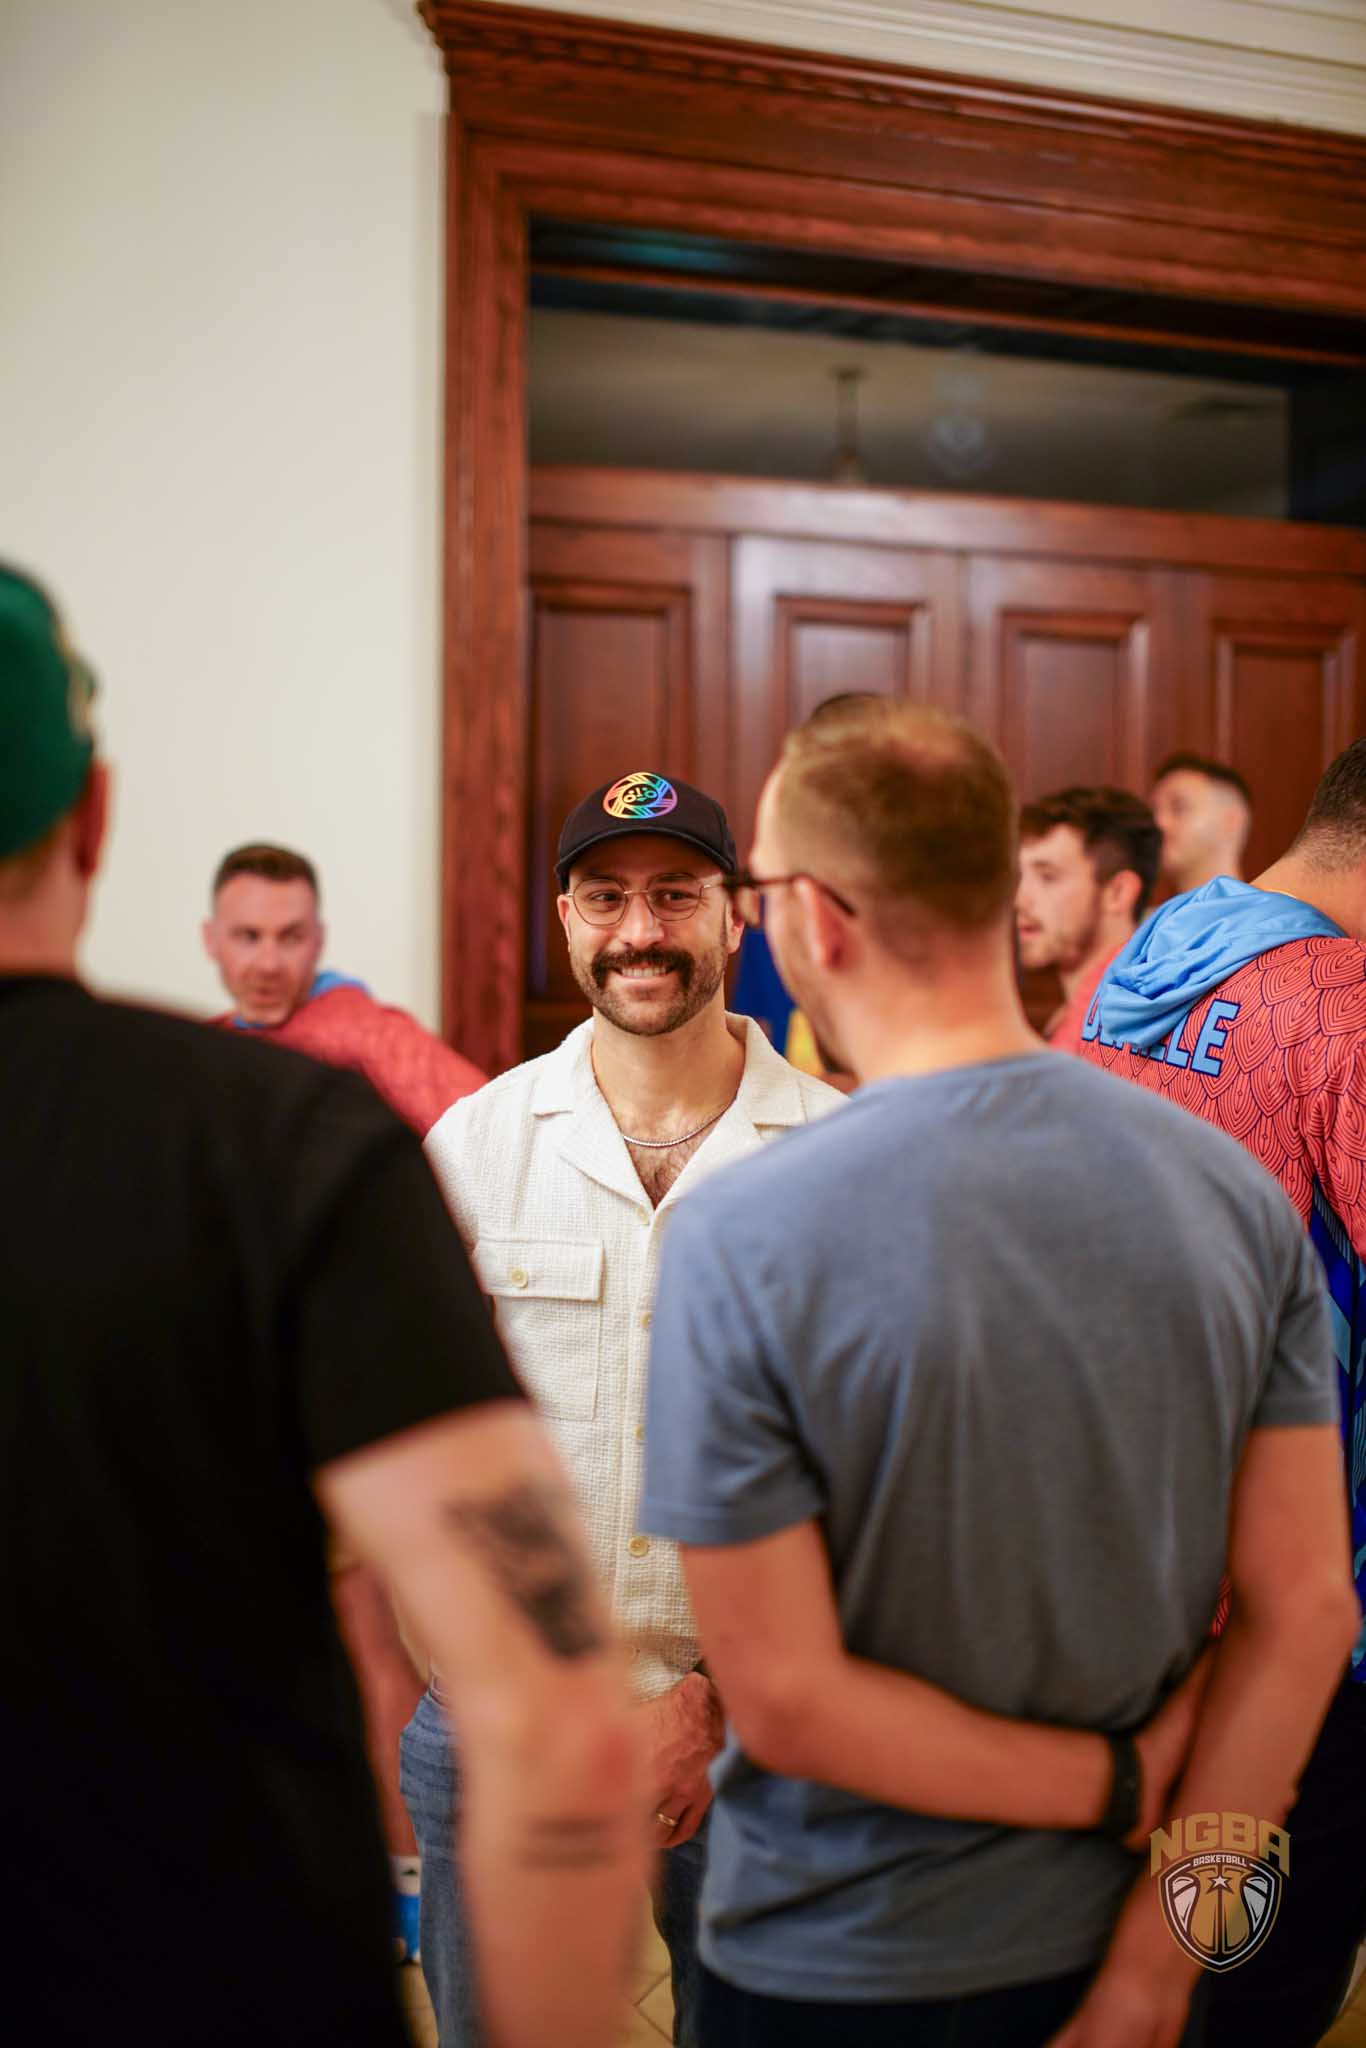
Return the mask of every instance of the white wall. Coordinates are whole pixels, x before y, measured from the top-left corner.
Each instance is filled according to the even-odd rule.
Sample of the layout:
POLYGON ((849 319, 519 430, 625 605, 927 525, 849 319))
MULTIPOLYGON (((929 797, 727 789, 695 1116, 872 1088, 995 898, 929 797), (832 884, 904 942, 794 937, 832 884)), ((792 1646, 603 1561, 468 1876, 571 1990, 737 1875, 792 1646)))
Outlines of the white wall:
POLYGON ((0 15, 0 553, 48 579, 100 676, 99 724, 118 773, 114 835, 85 959, 98 984, 204 1009, 217 995, 197 937, 211 868, 228 845, 263 835, 306 848, 323 870, 332 961, 433 1023, 437 1020, 439 512, 443 78, 436 49, 403 0, 4 0, 0 15))

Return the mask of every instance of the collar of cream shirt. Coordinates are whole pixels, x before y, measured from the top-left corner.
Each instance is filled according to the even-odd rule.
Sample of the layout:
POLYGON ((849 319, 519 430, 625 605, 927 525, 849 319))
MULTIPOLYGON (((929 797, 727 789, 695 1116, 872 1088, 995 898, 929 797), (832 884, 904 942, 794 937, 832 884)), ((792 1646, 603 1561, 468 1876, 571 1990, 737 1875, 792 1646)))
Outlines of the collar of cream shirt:
MULTIPOLYGON (((563 1130, 557 1134, 561 1154, 597 1181, 637 1203, 644 1199, 642 1187, 620 1132, 595 1079, 590 1055, 593 1027, 592 1019, 573 1030, 558 1048, 541 1062, 530 1104, 533 1116, 566 1118, 563 1130)), ((809 1120, 800 1075, 771 1046, 758 1024, 751 1018, 728 1015, 728 1027, 745 1045, 745 1065, 737 1095, 693 1158, 706 1157, 705 1171, 708 1176, 729 1159, 742 1157, 754 1150, 756 1129, 800 1125, 809 1120)), ((691 1159, 660 1208, 690 1184, 691 1159)))

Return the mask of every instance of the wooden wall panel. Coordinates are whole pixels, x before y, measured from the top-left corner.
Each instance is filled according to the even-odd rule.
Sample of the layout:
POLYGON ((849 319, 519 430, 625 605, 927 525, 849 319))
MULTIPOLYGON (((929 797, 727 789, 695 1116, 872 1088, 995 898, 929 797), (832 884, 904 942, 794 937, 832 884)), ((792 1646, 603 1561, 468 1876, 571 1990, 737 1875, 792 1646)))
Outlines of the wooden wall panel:
POLYGON ((523 812, 527 881, 522 1031, 527 1052, 547 1050, 585 1010, 566 968, 549 870, 563 813, 592 786, 638 767, 685 775, 724 802, 743 853, 759 791, 788 728, 837 691, 874 690, 965 712, 1001 745, 1024 798, 1079 782, 1108 781, 1146 793, 1158 759, 1180 745, 1233 761, 1257 795, 1252 874, 1293 836, 1323 766, 1366 726, 1366 539, 1328 530, 994 501, 767 485, 647 472, 547 471, 532 479, 529 770, 523 812))
POLYGON ((787 731, 831 695, 854 690, 879 691, 957 709, 960 697, 961 637, 958 567, 952 557, 934 549, 914 550, 740 534, 733 549, 733 679, 736 764, 731 786, 738 830, 747 834, 762 785, 787 731))
POLYGON ((970 706, 972 717, 1001 747, 1022 795, 1031 798, 1073 783, 1102 781, 1144 790, 1152 759, 1151 707, 1154 643, 1162 652, 1167 638, 1158 603, 1159 587, 1146 572, 1084 562, 974 559, 969 578, 972 655, 970 706))
POLYGON ((1344 580, 1208 575, 1190 579, 1186 592, 1191 667, 1185 710, 1186 743, 1232 763, 1246 778, 1255 796, 1246 872, 1254 874, 1282 851, 1302 822, 1315 786, 1328 762, 1366 728, 1366 681, 1361 664, 1366 640, 1366 586, 1344 580))
POLYGON ((535 469, 530 486, 532 517, 560 523, 740 534, 905 549, 1163 568, 1171 564, 1286 577, 1366 577, 1366 532, 1210 514, 1189 514, 954 493, 903 491, 677 472, 550 465, 535 469))
POLYGON ((712 787, 725 759, 725 543, 691 536, 532 525, 530 544, 530 659, 528 777, 526 795, 526 1044, 529 1051, 549 1050, 587 1010, 569 971, 556 905, 554 858, 560 827, 569 810, 594 787, 637 769, 663 770, 712 787))
POLYGON ((552 869, 560 821, 596 782, 684 757, 680 737, 690 710, 689 620, 687 594, 646 588, 551 586, 536 590, 533 617, 532 694, 533 739, 529 799, 528 897, 530 912, 527 984, 531 999, 573 999, 575 992, 560 943, 552 869))
POLYGON ((924 613, 896 607, 831 601, 820 604, 780 598, 777 634, 786 684, 784 693, 789 720, 800 723, 832 695, 853 691, 894 696, 909 695, 909 680, 916 666, 914 646, 924 613))

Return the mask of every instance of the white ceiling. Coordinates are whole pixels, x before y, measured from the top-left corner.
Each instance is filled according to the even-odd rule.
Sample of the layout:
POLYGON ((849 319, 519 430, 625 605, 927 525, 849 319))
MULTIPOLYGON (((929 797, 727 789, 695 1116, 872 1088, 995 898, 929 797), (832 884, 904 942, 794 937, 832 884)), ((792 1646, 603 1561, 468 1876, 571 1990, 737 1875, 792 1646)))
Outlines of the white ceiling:
POLYGON ((859 443, 868 481, 875 486, 973 491, 1063 500, 1281 516, 1285 511, 1288 405, 1279 391, 1185 376, 1058 363, 741 327, 542 309, 533 312, 530 381, 532 460, 536 462, 682 469, 805 480, 829 478, 836 447, 836 370, 858 368, 859 443))

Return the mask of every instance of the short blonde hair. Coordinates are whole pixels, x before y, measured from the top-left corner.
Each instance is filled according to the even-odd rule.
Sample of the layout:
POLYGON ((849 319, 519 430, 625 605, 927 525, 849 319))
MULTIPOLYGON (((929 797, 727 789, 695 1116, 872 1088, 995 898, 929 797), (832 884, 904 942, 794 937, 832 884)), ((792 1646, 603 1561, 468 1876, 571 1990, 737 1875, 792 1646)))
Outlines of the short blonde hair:
POLYGON ((794 861, 831 859, 856 896, 863 895, 876 930, 893 951, 920 950, 936 936, 974 935, 1006 917, 1013 905, 1017 869, 1016 800, 1004 762, 989 742, 969 725, 934 709, 887 698, 850 700, 789 733, 780 760, 775 811, 786 849, 794 861))

